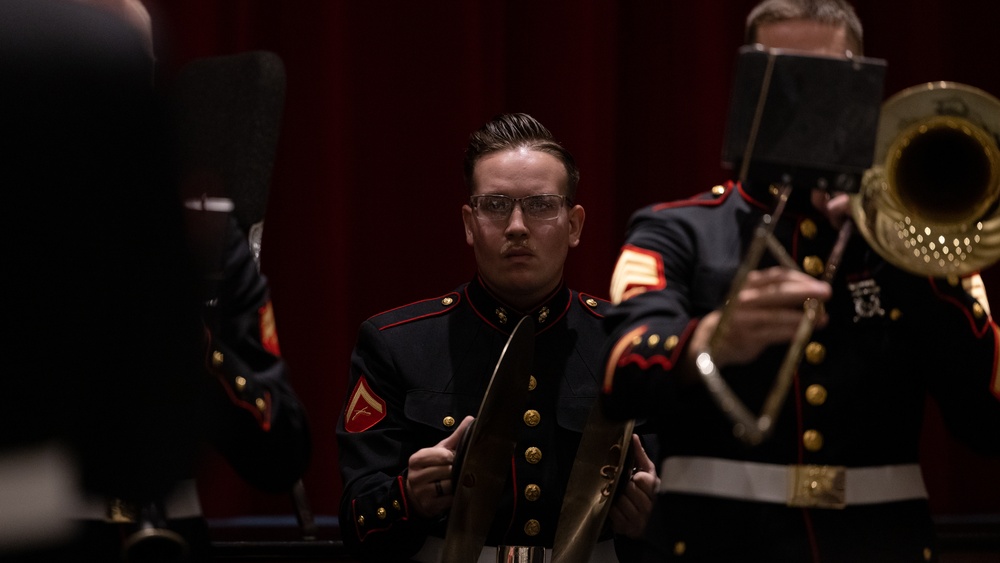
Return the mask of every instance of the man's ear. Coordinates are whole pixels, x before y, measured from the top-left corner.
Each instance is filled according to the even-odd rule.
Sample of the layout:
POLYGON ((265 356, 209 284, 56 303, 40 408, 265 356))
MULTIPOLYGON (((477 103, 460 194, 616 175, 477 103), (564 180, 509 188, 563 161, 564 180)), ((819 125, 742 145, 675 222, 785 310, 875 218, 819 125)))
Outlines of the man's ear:
POLYGON ((474 235, 473 222, 474 220, 472 208, 467 204, 462 206, 462 216, 465 229, 466 239, 468 245, 473 246, 474 242, 474 235))
POLYGON ((569 232, 568 243, 569 247, 576 247, 580 242, 583 226, 585 219, 585 211, 583 207, 579 205, 575 205, 569 212, 569 232))

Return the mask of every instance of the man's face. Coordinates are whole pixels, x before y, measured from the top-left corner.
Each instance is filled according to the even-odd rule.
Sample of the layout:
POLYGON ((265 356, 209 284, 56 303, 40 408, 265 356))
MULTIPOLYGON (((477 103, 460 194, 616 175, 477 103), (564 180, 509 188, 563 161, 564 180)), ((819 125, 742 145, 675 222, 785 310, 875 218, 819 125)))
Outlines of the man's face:
MULTIPOLYGON (((507 220, 490 219, 467 204, 462 208, 467 243, 473 247, 479 272, 488 287, 502 299, 518 309, 526 310, 538 304, 560 285, 568 249, 579 244, 585 212, 581 206, 560 205, 557 216, 550 219, 534 219, 525 215, 520 204, 514 206, 507 220)), ((477 162, 473 171, 474 195, 498 194, 516 198, 545 194, 567 195, 567 172, 560 160, 548 153, 524 149, 514 149, 486 155, 477 162)))
POLYGON ((762 24, 756 30, 756 42, 766 47, 801 52, 809 54, 822 55, 837 57, 845 57, 852 49, 845 26, 828 24, 804 19, 793 19, 762 24))

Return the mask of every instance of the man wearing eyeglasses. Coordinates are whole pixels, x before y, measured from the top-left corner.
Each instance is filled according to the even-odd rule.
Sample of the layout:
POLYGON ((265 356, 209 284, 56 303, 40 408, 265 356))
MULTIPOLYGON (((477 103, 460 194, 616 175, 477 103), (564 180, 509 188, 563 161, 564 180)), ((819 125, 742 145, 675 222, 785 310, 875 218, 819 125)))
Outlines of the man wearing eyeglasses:
MULTIPOLYGON (((569 250, 579 244, 586 212, 574 201, 579 173, 572 155, 536 120, 525 114, 508 114, 494 119, 471 136, 463 166, 471 200, 461 208, 467 241, 475 253, 478 272, 472 281, 443 296, 415 303, 374 316, 362 324, 352 359, 348 398, 337 429, 344 490, 340 509, 341 532, 346 545, 365 561, 440 561, 447 520, 454 498, 452 466, 463 435, 476 412, 510 334, 523 316, 532 316, 536 327, 535 352, 523 424, 519 424, 513 458, 502 470, 508 473, 506 488, 479 561, 498 561, 498 546, 552 548, 566 486, 585 424, 598 392, 601 369, 600 351, 607 335, 601 324, 608 303, 565 287, 562 270, 569 250)), ((637 537, 646 525, 656 478, 653 464, 633 436, 635 474, 621 485, 609 515, 613 530, 607 529, 593 551, 590 561, 618 561, 613 531, 637 537)))

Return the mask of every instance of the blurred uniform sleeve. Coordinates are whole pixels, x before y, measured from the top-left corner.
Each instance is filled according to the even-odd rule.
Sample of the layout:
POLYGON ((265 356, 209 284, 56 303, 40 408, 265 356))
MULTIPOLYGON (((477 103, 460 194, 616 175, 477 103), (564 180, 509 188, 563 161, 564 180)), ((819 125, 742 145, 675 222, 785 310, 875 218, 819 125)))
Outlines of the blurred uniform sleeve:
POLYGON ((286 492, 302 475, 310 459, 310 435, 305 411, 288 380, 287 365, 280 355, 274 311, 270 299, 266 278, 258 273, 246 239, 235 221, 231 219, 228 224, 223 257, 222 278, 218 287, 217 301, 208 305, 206 315, 210 336, 204 364, 210 374, 209 413, 212 442, 243 478, 259 489, 272 492, 286 492))

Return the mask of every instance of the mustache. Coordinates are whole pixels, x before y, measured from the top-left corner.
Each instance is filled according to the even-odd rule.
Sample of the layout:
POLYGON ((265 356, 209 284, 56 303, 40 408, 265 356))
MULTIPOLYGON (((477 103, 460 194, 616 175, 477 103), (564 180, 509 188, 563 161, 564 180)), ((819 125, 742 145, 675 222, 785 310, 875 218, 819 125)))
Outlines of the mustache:
POLYGON ((529 252, 534 253, 532 246, 526 241, 507 241, 502 245, 500 252, 501 256, 505 256, 516 250, 525 250, 529 252))

